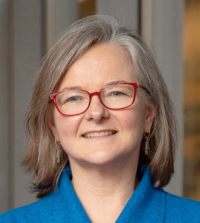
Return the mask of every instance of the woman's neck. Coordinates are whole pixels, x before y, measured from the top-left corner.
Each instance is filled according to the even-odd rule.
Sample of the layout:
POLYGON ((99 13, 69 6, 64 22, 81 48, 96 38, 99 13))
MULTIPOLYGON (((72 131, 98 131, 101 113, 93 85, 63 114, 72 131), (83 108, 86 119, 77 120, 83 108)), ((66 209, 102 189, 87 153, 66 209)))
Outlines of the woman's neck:
POLYGON ((79 164, 74 165, 73 160, 71 160, 71 166, 73 178, 72 185, 76 193, 86 212, 93 223, 104 222, 115 222, 133 193, 138 183, 136 176, 137 166, 137 162, 133 163, 125 162, 116 163, 116 165, 112 164, 103 165, 79 164))

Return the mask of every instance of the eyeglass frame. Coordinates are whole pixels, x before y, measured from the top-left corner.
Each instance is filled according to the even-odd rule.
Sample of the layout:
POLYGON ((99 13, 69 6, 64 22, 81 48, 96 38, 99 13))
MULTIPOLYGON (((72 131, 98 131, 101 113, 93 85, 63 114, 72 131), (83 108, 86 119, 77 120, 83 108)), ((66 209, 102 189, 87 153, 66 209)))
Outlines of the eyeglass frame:
POLYGON ((56 93, 50 94, 50 100, 49 102, 53 101, 59 113, 65 116, 74 116, 82 114, 87 111, 90 106, 91 102, 93 96, 97 95, 102 105, 106 108, 112 110, 119 110, 124 109, 129 107, 134 103, 138 87, 144 90, 148 93, 150 92, 143 86, 137 83, 117 83, 119 84, 109 85, 103 88, 98 92, 93 92, 91 93, 85 90, 81 90, 83 89, 79 90, 85 92, 89 95, 89 102, 87 108, 82 112, 77 114, 69 115, 62 113, 59 108, 56 99, 57 95, 58 95, 65 92, 70 91, 72 90, 61 91, 56 93), (101 99, 101 92, 105 89, 111 86, 115 86, 116 85, 132 85, 132 86, 134 89, 134 96, 133 100, 131 104, 125 107, 119 108, 110 108, 105 105, 101 99))

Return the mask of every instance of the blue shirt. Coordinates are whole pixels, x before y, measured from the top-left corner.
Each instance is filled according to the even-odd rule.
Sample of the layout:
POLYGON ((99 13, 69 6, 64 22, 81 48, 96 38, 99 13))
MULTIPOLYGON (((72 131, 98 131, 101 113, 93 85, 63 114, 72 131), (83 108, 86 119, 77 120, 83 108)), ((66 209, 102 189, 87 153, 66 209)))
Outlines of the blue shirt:
MULTIPOLYGON (((140 183, 122 211, 117 220, 116 223, 140 223, 138 222, 147 223, 151 222, 154 223, 180 223, 200 223, 200 202, 194 201, 169 194, 162 189, 157 189, 153 188, 150 176, 150 172, 149 169, 143 166, 139 168, 138 172, 140 179, 140 183)), ((22 207, 8 211, 0 216, 0 223, 6 223, 10 222, 21 223, 48 223, 52 222, 57 223, 87 223, 91 222, 88 216, 78 198, 72 186, 70 181, 72 177, 69 165, 63 172, 57 189, 35 203, 22 207)))

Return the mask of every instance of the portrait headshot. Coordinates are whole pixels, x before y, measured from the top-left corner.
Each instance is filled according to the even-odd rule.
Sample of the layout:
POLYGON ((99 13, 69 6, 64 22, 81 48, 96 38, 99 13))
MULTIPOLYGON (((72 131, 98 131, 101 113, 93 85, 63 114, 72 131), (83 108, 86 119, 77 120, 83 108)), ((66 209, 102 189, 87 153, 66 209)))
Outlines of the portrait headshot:
MULTIPOLYGON (((153 46, 147 38, 150 33, 141 22, 139 31, 129 26, 125 25, 123 20, 108 14, 95 13, 78 19, 70 25, 46 51, 30 90, 25 117, 26 135, 26 147, 22 154, 21 164, 30 177, 28 187, 37 199, 29 204, 11 208, 0 215, 0 223, 54 222, 99 223, 163 222, 168 223, 183 222, 200 223, 200 202, 191 197, 192 199, 185 198, 182 192, 182 169, 180 150, 183 146, 183 125, 180 125, 180 104, 178 100, 179 85, 172 83, 177 81, 174 73, 170 83, 164 74, 163 68, 158 65, 161 58, 156 54, 153 46)), ((168 55, 167 49, 164 55, 168 55)))

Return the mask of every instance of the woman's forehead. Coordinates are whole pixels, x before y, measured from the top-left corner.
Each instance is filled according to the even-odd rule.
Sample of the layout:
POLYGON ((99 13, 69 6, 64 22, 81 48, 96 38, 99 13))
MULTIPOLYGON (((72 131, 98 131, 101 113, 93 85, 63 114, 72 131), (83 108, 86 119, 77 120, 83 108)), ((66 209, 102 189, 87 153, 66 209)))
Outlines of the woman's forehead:
POLYGON ((67 71, 61 83, 59 90, 63 88, 76 86, 77 85, 82 85, 86 86, 90 85, 94 86, 99 85, 107 85, 111 82, 136 82, 136 76, 134 66, 132 60, 130 56, 124 49, 119 46, 113 45, 109 45, 103 44, 105 45, 99 45, 93 46, 86 51, 79 59, 75 61, 67 71))

